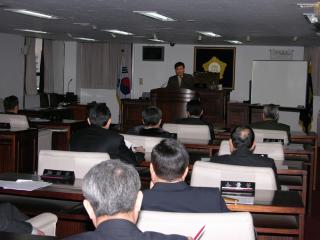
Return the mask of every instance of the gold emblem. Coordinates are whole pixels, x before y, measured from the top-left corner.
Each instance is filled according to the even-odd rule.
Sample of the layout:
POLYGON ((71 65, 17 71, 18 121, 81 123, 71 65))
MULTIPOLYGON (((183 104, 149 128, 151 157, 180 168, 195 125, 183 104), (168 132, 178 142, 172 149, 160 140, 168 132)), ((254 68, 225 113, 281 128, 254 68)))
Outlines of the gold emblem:
POLYGON ((219 78, 222 79, 223 79, 223 77, 227 64, 221 61, 216 57, 212 57, 210 60, 202 65, 203 68, 206 72, 219 73, 219 78))

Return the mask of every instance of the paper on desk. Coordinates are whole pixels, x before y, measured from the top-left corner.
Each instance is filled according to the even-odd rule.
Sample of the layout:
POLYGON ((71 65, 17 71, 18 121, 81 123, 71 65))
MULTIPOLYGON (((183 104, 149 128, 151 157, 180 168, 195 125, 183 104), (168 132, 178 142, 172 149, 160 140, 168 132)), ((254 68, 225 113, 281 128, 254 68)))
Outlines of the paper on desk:
POLYGON ((23 180, 20 180, 20 179, 16 181, 6 181, 0 180, 0 187, 4 188, 5 189, 20 190, 27 191, 31 191, 35 190, 51 185, 52 183, 45 182, 41 181, 23 180))

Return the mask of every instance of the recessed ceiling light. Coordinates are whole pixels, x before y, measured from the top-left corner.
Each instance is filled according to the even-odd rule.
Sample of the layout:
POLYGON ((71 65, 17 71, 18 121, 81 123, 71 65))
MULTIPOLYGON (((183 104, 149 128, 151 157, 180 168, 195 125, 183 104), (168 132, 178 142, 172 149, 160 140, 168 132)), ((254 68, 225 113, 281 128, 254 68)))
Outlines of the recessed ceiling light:
POLYGON ((104 31, 109 32, 114 34, 125 35, 129 36, 130 35, 135 35, 132 33, 123 31, 115 29, 110 29, 112 30, 110 30, 106 29, 101 31, 104 31))
POLYGON ((218 37, 221 37, 221 35, 211 32, 207 31, 196 31, 199 33, 203 35, 211 37, 216 37, 214 38, 218 37))
POLYGON ((305 18, 309 23, 313 24, 318 22, 319 20, 317 16, 313 13, 305 13, 303 14, 305 18))
POLYGON ((301 8, 311 8, 315 6, 315 3, 297 3, 297 5, 301 8))
POLYGON ((164 40, 156 39, 152 38, 154 39, 147 39, 150 41, 161 43, 162 43, 166 42, 164 40))
POLYGON ((7 11, 17 13, 30 16, 42 18, 47 19, 58 19, 58 17, 52 15, 46 14, 39 12, 29 10, 25 9, 12 9, 8 8, 3 10, 7 11))
POLYGON ((81 37, 75 37, 74 39, 78 40, 89 41, 98 41, 96 39, 81 37))
POLYGON ((42 34, 47 34, 48 32, 36 30, 28 29, 16 29, 14 30, 25 32, 35 33, 42 34))
POLYGON ((175 21, 175 19, 168 17, 158 13, 155 11, 132 11, 135 13, 148 17, 158 20, 163 21, 175 21))
POLYGON ((230 43, 233 44, 243 44, 243 42, 236 40, 225 40, 225 41, 230 43))

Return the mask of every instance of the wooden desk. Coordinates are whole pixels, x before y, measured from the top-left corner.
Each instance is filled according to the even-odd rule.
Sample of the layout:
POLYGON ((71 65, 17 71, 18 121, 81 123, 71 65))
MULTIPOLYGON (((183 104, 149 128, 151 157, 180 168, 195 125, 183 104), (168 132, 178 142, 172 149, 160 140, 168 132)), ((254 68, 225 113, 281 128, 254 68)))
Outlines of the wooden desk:
POLYGON ((253 205, 233 204, 228 204, 228 208, 232 211, 243 212, 249 212, 253 214, 253 217, 256 231, 260 234, 264 234, 295 235, 299 236, 299 240, 303 240, 304 236, 304 232, 305 210, 302 200, 300 196, 297 192, 291 191, 267 191, 257 190, 255 194, 254 203, 253 205), (298 227, 293 229, 281 227, 280 228, 274 227, 272 221, 269 228, 268 223, 264 226, 259 225, 261 224, 256 221, 260 218, 262 213, 262 218, 266 214, 274 214, 287 216, 288 215, 293 215, 298 217, 298 227))
POLYGON ((67 107, 58 107, 56 108, 36 108, 19 110, 19 114, 25 115, 28 117, 40 118, 49 119, 55 121, 63 119, 72 119, 72 110, 67 107))
POLYGON ((46 119, 40 120, 42 119, 29 118, 30 124, 31 126, 39 129, 42 128, 54 129, 57 131, 53 131, 52 140, 52 149, 55 150, 69 150, 69 146, 72 134, 76 131, 87 126, 87 122, 84 120, 77 120, 63 119, 60 121, 46 121, 46 119))
POLYGON ((0 172, 8 172, 33 173, 37 168, 38 139, 38 129, 23 129, 25 130, 17 129, 11 129, 9 130, 0 130, 0 172))
MULTIPOLYGON (((297 192, 289 191, 256 191, 255 200, 254 205, 228 205, 228 208, 232 211, 248 211, 252 213, 268 213, 290 215, 297 215, 299 218, 299 229, 294 229, 286 230, 282 228, 269 228, 267 226, 256 225, 257 233, 271 233, 284 235, 289 234, 299 235, 300 239, 303 239, 304 219, 304 207, 300 196, 297 192)), ((81 180, 76 180, 75 185, 64 185, 54 184, 45 188, 30 192, 11 190, 0 189, 0 196, 12 196, 36 199, 52 199, 77 202, 81 204, 83 197, 80 187, 81 185, 81 180)), ((59 218, 57 231, 60 235, 57 236, 67 236, 66 233, 70 235, 78 232, 86 230, 86 225, 90 224, 90 220, 86 213, 78 210, 72 214, 72 209, 61 209, 55 211, 59 218), (72 226, 68 225, 70 229, 61 235, 61 221, 66 225, 66 219, 72 219, 77 222, 82 223, 78 228, 72 228, 72 226)), ((6 173, 4 174, 0 174, 0 180, 15 180, 19 178, 22 179, 37 179, 38 176, 27 174, 22 174, 6 173)), ((27 201, 24 201, 25 206, 27 201)))
MULTIPOLYGON (((64 237, 79 233, 86 231, 93 230, 94 228, 90 219, 82 206, 83 197, 81 188, 82 180, 77 179, 73 185, 54 184, 38 190, 28 192, 28 191, 9 190, 0 188, 0 202, 10 202, 17 206, 22 211, 26 214, 32 217, 46 211, 54 213, 58 216, 57 230, 56 233, 58 237, 64 237)), ((39 176, 28 174, 4 173, 0 175, 0 180, 7 180, 14 181, 18 179, 27 179, 38 180, 39 176)))

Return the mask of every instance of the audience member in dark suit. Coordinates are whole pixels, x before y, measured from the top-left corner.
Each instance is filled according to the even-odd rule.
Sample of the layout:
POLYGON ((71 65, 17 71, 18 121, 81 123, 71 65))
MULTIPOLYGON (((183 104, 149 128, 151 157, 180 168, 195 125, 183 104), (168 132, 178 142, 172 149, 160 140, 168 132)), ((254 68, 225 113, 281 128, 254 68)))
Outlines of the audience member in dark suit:
POLYGON ((109 129, 111 122, 111 113, 109 109, 105 103, 95 103, 90 105, 88 115, 89 115, 88 119, 89 127, 78 131, 73 134, 71 139, 70 148, 71 151, 92 152, 105 152, 109 154, 112 159, 120 159, 125 162, 131 164, 136 165, 139 159, 143 159, 143 155, 144 149, 141 147, 136 148, 135 151, 137 152, 138 156, 130 149, 125 145, 124 138, 119 134, 109 129))
POLYGON ((4 108, 5 113, 8 114, 18 114, 19 108, 19 101, 17 97, 13 95, 6 97, 3 102, 4 108))
POLYGON ((0 205, 0 231, 18 233, 25 234, 29 234, 44 235, 42 232, 32 227, 33 226, 29 223, 25 221, 29 218, 22 213, 14 206, 9 203, 3 203, 1 204, 0 205))
POLYGON ((175 65, 175 69, 176 75, 170 77, 167 84, 167 88, 173 89, 177 89, 182 88, 194 90, 194 78, 193 76, 189 74, 185 74, 185 66, 183 62, 177 62, 175 65))
POLYGON ((220 196, 220 192, 218 188, 198 187, 192 187, 186 184, 184 180, 188 173, 189 157, 185 147, 173 139, 162 140, 157 146, 155 146, 151 154, 151 161, 150 170, 152 182, 151 183, 151 190, 145 190, 141 209, 146 210, 176 212, 205 213, 224 212, 228 211, 224 201, 220 196))
POLYGON ((273 104, 268 104, 270 105, 265 105, 263 111, 263 121, 257 122, 250 125, 253 128, 260 129, 275 130, 286 131, 288 135, 288 139, 290 140, 291 135, 290 130, 290 126, 285 124, 281 123, 278 122, 279 117, 279 113, 278 106, 273 104))
POLYGON ((133 128, 128 130, 128 134, 147 136, 155 137, 170 138, 175 138, 177 134, 173 134, 166 131, 161 128, 162 116, 162 111, 158 108, 155 106, 150 106, 143 110, 142 115, 142 121, 143 125, 137 126, 133 128))
POLYGON ((253 154, 253 151, 256 145, 255 140, 255 136, 253 131, 251 127, 247 126, 238 126, 232 131, 231 136, 229 143, 231 155, 227 155, 215 156, 210 161, 217 163, 244 166, 259 167, 263 167, 272 168, 274 172, 278 187, 279 188, 277 177, 277 172, 274 160, 266 156, 258 154, 253 154))
POLYGON ((175 122, 175 123, 180 124, 199 125, 206 125, 208 126, 210 131, 211 139, 212 141, 215 137, 214 132, 214 125, 202 119, 203 113, 203 107, 200 101, 196 99, 193 100, 191 100, 187 103, 187 107, 186 109, 188 117, 186 118, 177 119, 175 122))
POLYGON ((140 190, 141 185, 139 176, 136 170, 131 166, 115 160, 113 161, 105 161, 95 166, 85 175, 82 185, 82 191, 85 198, 83 202, 85 208, 96 229, 95 231, 83 233, 67 238, 70 240, 99 240, 101 239, 112 240, 187 240, 187 238, 179 235, 166 235, 154 232, 141 232, 136 225, 140 209, 143 196, 140 190))

